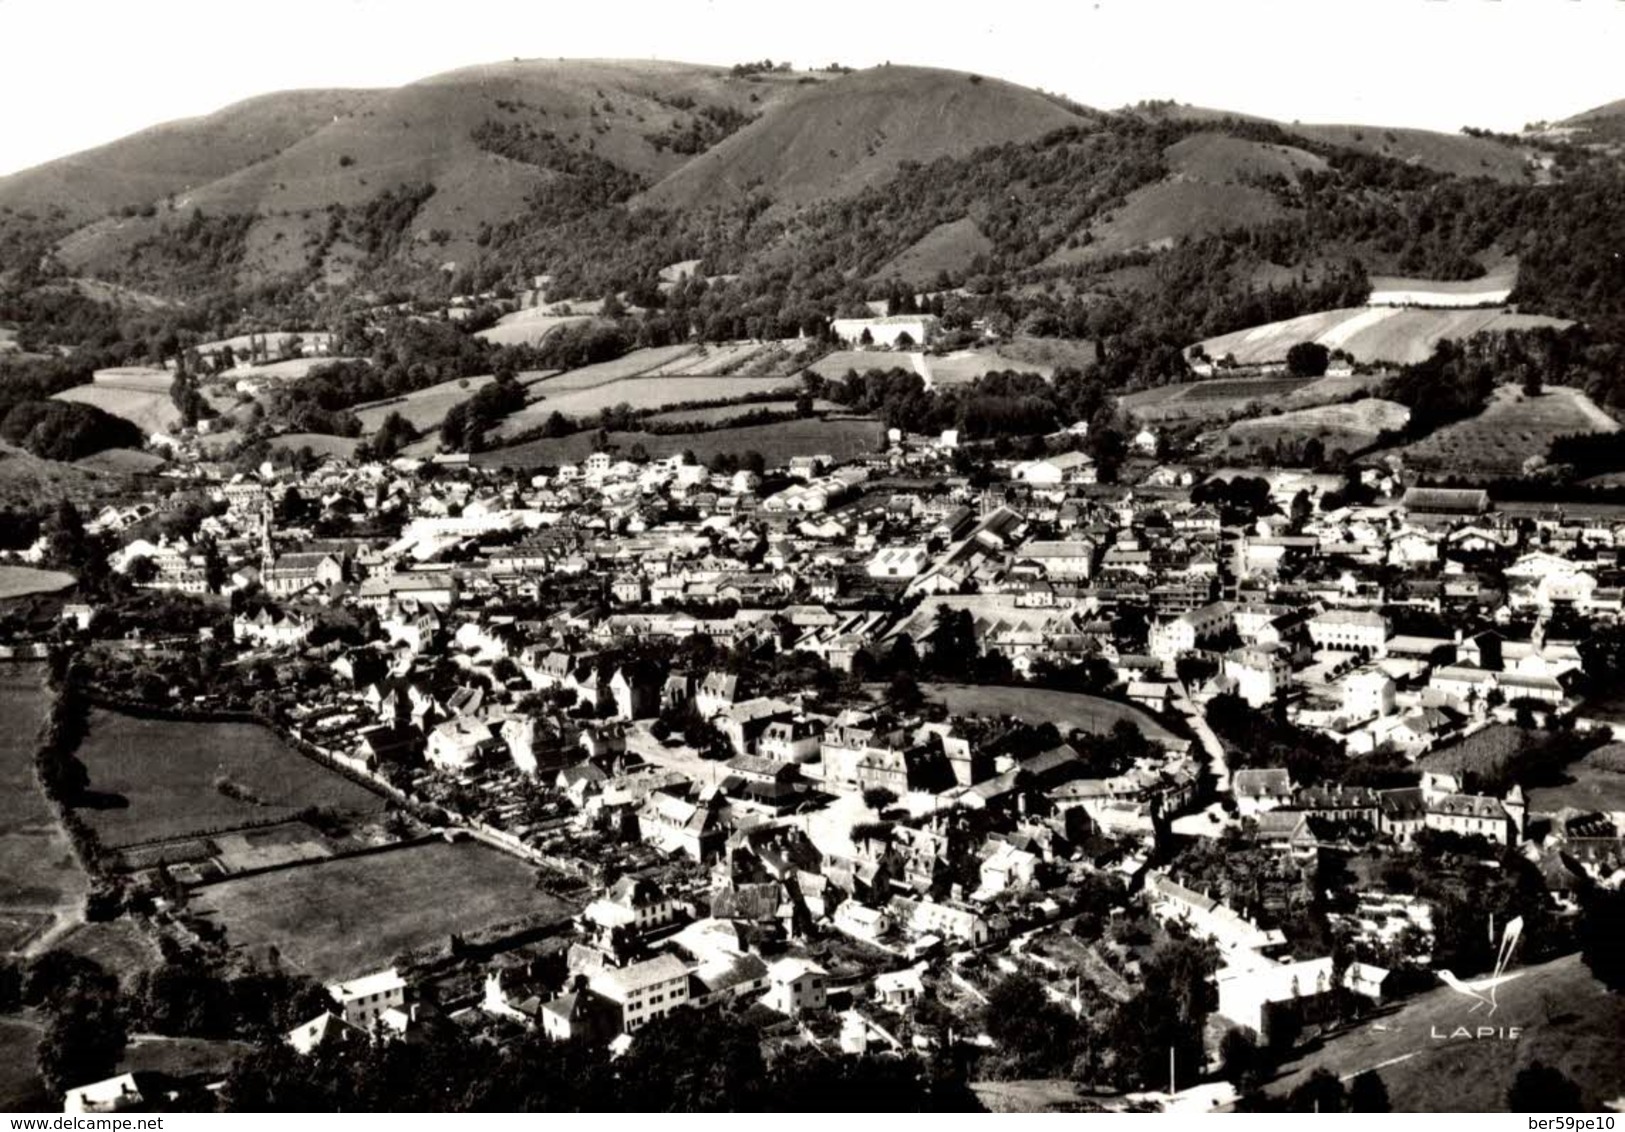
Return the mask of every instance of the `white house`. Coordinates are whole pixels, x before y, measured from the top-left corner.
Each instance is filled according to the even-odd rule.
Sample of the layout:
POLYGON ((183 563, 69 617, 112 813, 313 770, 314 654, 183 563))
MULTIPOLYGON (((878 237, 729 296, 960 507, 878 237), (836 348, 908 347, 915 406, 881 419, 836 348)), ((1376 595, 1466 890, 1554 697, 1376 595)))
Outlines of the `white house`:
POLYGON ((796 957, 785 957, 768 966, 768 989, 761 1001, 770 1008, 789 1017, 795 1017, 805 1012, 823 1009, 826 1003, 827 985, 827 972, 816 963, 796 957))
POLYGON ((1386 673, 1374 668, 1362 668, 1348 674, 1342 682, 1342 711, 1352 722, 1391 715, 1395 710, 1396 684, 1386 673))
POLYGON ((1199 643, 1215 637, 1236 626, 1235 606, 1227 602, 1215 602, 1187 611, 1169 620, 1152 625, 1148 633, 1149 654, 1160 660, 1171 660, 1196 648, 1199 643))
POLYGON ((613 1002, 620 1008, 622 1033, 633 1033, 648 1022, 664 1015, 688 1002, 690 968, 673 954, 665 953, 650 959, 620 967, 606 967, 590 973, 588 984, 590 989, 613 1002))
POLYGON ((315 624, 309 617, 263 608, 253 615, 239 614, 233 619, 233 638, 269 648, 299 646, 309 639, 315 624))
POLYGON ((369 1032, 381 1022, 384 1014, 390 1010, 404 1008, 409 985, 394 967, 346 982, 330 984, 326 987, 327 993, 339 1006, 344 1021, 369 1032))
POLYGON ((1290 678, 1290 668, 1283 654, 1272 648, 1253 647, 1233 650, 1225 655, 1223 662, 1223 675, 1227 680, 1234 681, 1236 693, 1257 709, 1271 703, 1290 678))

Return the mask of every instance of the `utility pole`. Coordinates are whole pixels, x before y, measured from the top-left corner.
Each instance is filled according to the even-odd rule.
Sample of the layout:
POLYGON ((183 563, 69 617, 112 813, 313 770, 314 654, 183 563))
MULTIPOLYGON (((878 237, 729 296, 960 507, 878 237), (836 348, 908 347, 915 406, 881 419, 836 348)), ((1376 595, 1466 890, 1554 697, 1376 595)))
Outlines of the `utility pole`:
POLYGON ((1175 1047, 1171 1045, 1169 1049, 1169 1094, 1171 1100, 1177 1093, 1176 1072, 1176 1054, 1175 1047))

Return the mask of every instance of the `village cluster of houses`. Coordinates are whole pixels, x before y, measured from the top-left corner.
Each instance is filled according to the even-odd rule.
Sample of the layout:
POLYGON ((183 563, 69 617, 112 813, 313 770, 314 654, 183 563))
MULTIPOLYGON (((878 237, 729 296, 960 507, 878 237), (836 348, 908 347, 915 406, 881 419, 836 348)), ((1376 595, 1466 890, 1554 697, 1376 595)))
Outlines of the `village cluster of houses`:
MULTIPOLYGON (((746 995, 790 1019, 825 1007, 830 975, 796 944, 835 932, 897 956, 873 990, 887 1009, 911 1006, 934 955, 998 944, 1034 906, 1063 915, 1079 872, 1106 870, 1221 948, 1220 1014, 1265 1036, 1279 1008, 1348 993, 1380 998, 1384 971, 1283 954, 1283 940, 1145 864, 1168 825, 1212 802, 1204 762, 1234 825, 1290 860, 1312 856, 1330 828, 1357 823, 1403 847, 1429 829, 1528 847, 1531 812, 1522 792, 1485 796, 1432 772, 1405 790, 1299 784, 1281 767, 1223 772, 1224 750, 1201 721, 1203 706, 1224 695, 1336 738, 1351 757, 1391 750, 1415 758, 1502 721, 1575 714, 1585 677, 1581 646, 1590 627, 1619 617, 1625 525, 1548 511, 1498 512, 1481 491, 1401 487, 1383 470, 1363 473, 1376 503, 1338 504, 1342 477, 1266 472, 1276 512, 1241 516, 1193 499, 1194 471, 1161 463, 1131 486, 1100 485, 1081 451, 1000 465, 1004 480, 982 488, 945 474, 940 445, 902 446, 855 462, 802 456, 766 473, 714 474, 681 458, 636 461, 596 452, 580 464, 520 478, 447 468, 423 478, 417 463, 325 464, 304 477, 270 471, 186 485, 212 511, 188 539, 128 538, 111 564, 163 590, 241 593, 231 631, 245 658, 299 654, 331 671, 331 690, 292 709, 300 737, 355 768, 432 800, 445 782, 484 791, 479 820, 531 855, 568 854, 570 830, 636 843, 708 870, 709 888, 676 896, 635 875, 616 878, 583 911, 562 968, 491 970, 481 1009, 559 1037, 622 1039, 673 1008, 746 995), (684 666, 667 646, 701 636, 737 654, 798 653, 860 679, 906 640, 922 655, 948 616, 967 615, 978 655, 1006 660, 1013 680, 1076 667, 1108 672, 1115 697, 1171 724, 1132 765, 1100 770, 1068 737, 1037 751, 1003 745, 1023 721, 935 717, 861 696, 833 705, 797 690, 764 691, 745 668, 684 666), (724 749, 698 752, 668 724, 679 716, 706 725, 724 749), (513 796, 520 781, 552 792, 557 812, 540 821, 513 796), (882 829, 862 826, 864 794, 897 806, 882 829), (293 492, 322 521, 281 520, 293 492), (338 619, 369 627, 363 642, 326 631, 338 619), (335 536, 348 523, 386 536, 335 536)), ((302 1051, 361 1032, 408 1035, 420 1022, 407 979, 392 970, 331 987, 337 1008, 289 1035, 302 1051)), ((1621 879, 1620 815, 1592 815, 1573 865, 1606 884, 1621 879)), ((174 505, 150 498, 94 516, 96 530, 127 532, 174 505)), ((1158 444, 1150 432, 1134 443, 1149 460, 1158 444)), ((76 627, 93 626, 95 609, 78 606, 76 627)))

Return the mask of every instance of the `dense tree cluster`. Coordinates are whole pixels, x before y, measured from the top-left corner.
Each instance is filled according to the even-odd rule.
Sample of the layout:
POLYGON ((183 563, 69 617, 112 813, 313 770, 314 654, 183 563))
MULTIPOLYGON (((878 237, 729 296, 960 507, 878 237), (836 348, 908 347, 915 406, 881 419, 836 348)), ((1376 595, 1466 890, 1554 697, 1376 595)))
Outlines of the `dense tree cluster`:
POLYGON ((510 414, 525 407, 527 399, 524 387, 510 377, 502 377, 482 387, 473 397, 454 406, 448 412, 442 424, 440 438, 443 447, 452 451, 479 451, 484 445, 485 433, 510 414))
POLYGON ((726 105, 708 105, 698 108, 686 122, 680 121, 656 134, 647 135, 647 141, 659 151, 670 150, 675 153, 689 155, 703 153, 752 121, 754 116, 726 105))
POLYGON ((475 127, 470 136, 480 148, 511 160, 544 169, 554 174, 533 193, 529 203, 534 212, 554 223, 570 220, 606 206, 623 202, 644 187, 642 179, 592 152, 559 139, 555 133, 517 122, 488 120, 475 127))
POLYGON ((946 1057, 861 1058, 808 1049, 792 1050, 764 1063, 759 1030, 742 1020, 681 1009, 645 1025, 626 1054, 614 1060, 602 1046, 551 1041, 539 1034, 524 1035, 494 1048, 448 1028, 419 1043, 386 1043, 331 1049, 303 1059, 281 1041, 264 1044, 238 1061, 227 1076, 221 1100, 232 1111, 494 1111, 549 1112, 604 1111, 661 1112, 773 1111, 976 1111, 980 1107, 965 1084, 963 1068, 946 1057))
POLYGON ((92 405, 75 402, 50 400, 23 402, 12 407, 0 423, 0 438, 45 459, 72 461, 115 446, 141 448, 146 438, 138 426, 92 405))
POLYGON ((137 285, 161 278, 168 293, 191 296, 219 289, 223 281, 229 284, 246 255, 249 230, 256 218, 249 213, 211 214, 195 207, 183 221, 162 220, 155 231, 137 241, 130 249, 122 266, 112 275, 137 285))

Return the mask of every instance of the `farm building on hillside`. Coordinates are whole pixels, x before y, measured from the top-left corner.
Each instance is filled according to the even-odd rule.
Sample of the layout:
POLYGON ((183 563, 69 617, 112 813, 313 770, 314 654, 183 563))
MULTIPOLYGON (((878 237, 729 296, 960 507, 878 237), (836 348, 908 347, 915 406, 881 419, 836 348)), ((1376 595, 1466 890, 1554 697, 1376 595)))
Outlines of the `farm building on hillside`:
POLYGON ((898 315, 878 318, 857 318, 835 319, 832 324, 833 333, 845 343, 856 345, 861 344, 889 347, 905 346, 926 347, 937 334, 939 322, 935 315, 898 315), (863 340, 867 332, 868 341, 863 340))

